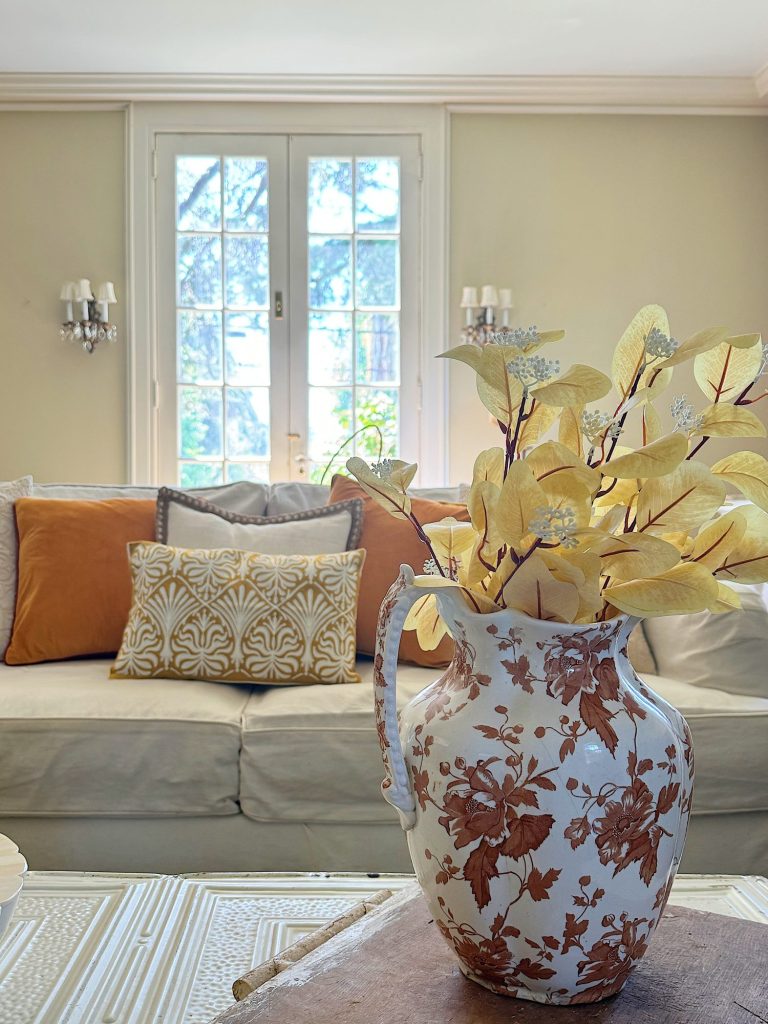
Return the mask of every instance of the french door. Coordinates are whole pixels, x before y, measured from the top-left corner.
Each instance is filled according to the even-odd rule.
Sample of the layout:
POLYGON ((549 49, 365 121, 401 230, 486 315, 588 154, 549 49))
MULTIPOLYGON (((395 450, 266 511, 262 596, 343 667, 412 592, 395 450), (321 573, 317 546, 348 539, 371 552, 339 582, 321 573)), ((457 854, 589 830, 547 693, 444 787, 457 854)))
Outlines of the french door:
POLYGON ((414 460, 419 453, 420 274, 419 142, 416 136, 171 134, 158 136, 156 189, 157 405, 158 464, 161 478, 190 486, 238 480, 320 479, 328 464, 335 470, 352 454, 394 456, 402 449, 414 460))

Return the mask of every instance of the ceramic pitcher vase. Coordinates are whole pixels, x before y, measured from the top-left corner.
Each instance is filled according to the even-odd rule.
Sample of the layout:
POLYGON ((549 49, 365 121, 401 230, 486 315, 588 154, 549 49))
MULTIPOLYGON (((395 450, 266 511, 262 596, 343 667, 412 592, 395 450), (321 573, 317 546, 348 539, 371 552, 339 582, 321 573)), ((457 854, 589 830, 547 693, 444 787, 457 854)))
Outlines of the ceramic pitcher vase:
POLYGON ((681 715, 640 681, 627 659, 627 637, 637 621, 624 616, 600 624, 572 625, 536 620, 514 611, 473 614, 456 588, 434 588, 439 609, 455 641, 455 655, 447 671, 396 714, 396 669, 400 634, 410 606, 431 590, 413 584, 413 571, 406 565, 384 599, 379 617, 375 671, 376 718, 386 773, 381 792, 398 812, 415 870, 435 921, 466 977, 497 993, 552 1004, 592 1003, 617 993, 645 953, 666 902, 682 852, 692 791, 693 763, 689 730, 681 715))

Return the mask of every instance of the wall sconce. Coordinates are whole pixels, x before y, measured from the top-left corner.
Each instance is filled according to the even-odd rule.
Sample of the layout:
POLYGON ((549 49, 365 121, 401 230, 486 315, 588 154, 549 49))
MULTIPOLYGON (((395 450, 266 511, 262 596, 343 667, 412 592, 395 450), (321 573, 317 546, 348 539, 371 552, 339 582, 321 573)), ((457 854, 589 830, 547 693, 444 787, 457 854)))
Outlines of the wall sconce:
POLYGON ((482 287, 479 302, 478 298, 478 289, 474 287, 464 287, 462 291, 461 308, 465 310, 465 324, 462 330, 462 343, 482 346, 492 341, 495 334, 505 332, 509 327, 509 315, 513 305, 511 288, 504 288, 497 290, 495 286, 487 285, 482 287), (500 327, 496 324, 496 309, 501 309, 502 323, 500 327))
POLYGON ((109 322, 109 304, 117 302, 113 282, 105 282, 99 286, 94 298, 89 279, 82 279, 77 282, 68 282, 63 285, 60 294, 60 299, 65 303, 66 319, 61 325, 59 333, 61 340, 79 342, 87 353, 92 353, 99 342, 104 341, 114 342, 117 337, 117 329, 115 324, 109 322), (74 313, 76 306, 80 315, 76 320, 74 313))

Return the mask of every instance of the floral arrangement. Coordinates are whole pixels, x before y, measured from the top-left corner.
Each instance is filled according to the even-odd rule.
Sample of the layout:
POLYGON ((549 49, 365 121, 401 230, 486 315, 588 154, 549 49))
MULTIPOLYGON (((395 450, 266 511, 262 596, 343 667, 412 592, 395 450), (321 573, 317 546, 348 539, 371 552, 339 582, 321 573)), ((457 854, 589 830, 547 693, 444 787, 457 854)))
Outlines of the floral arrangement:
MULTIPOLYGON (((427 548, 423 573, 415 581, 422 586, 457 586, 471 609, 482 614, 510 607, 538 619, 572 623, 603 621, 622 613, 642 617, 703 611, 726 612, 740 607, 739 595, 729 584, 768 581, 768 460, 754 452, 741 451, 708 466, 696 457, 711 437, 766 437, 766 428, 749 407, 768 395, 759 382, 766 369, 768 350, 757 334, 730 336, 725 328, 704 329, 681 343, 670 336, 666 312, 651 304, 639 311, 615 347, 610 376, 578 363, 562 374, 558 362, 539 352, 563 339, 564 331, 539 332, 536 328, 501 330, 486 346, 460 345, 442 355, 469 365, 476 372, 478 396, 500 426, 504 444, 479 453, 467 499, 468 523, 451 518, 422 525, 413 512, 408 489, 418 466, 389 458, 370 466, 360 458, 351 458, 346 466, 367 493, 397 518, 409 521, 427 548), (683 395, 670 402, 675 429, 665 435, 656 404, 672 380, 675 366, 692 359, 695 379, 707 403, 699 410, 683 395), (748 500, 725 512, 726 485, 736 488, 748 500), (621 444, 629 425, 637 425, 642 445, 636 449, 621 444), (614 388, 613 413, 590 408, 614 388), (557 427, 557 440, 541 440, 557 427)), ((432 593, 414 605, 405 626, 416 630, 423 649, 434 649, 446 631, 432 593)))

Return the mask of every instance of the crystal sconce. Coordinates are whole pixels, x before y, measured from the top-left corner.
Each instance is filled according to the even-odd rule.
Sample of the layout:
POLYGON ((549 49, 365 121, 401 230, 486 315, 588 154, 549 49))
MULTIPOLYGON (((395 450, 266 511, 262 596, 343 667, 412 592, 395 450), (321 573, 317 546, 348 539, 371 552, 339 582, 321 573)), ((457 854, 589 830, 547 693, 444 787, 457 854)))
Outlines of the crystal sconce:
POLYGON ((65 303, 66 319, 59 329, 62 340, 80 343, 86 352, 92 353, 99 342, 105 341, 114 342, 117 337, 117 326, 109 321, 109 304, 117 302, 113 282, 106 282, 98 287, 96 297, 92 292, 89 279, 82 279, 77 282, 68 282, 61 288, 60 299, 65 303), (74 315, 75 309, 81 314, 77 320, 74 315))
POLYGON ((465 310, 465 322, 461 337, 462 343, 482 346, 492 341, 495 334, 505 332, 509 327, 509 314, 513 306, 511 289, 505 288, 497 290, 495 286, 487 285, 482 287, 479 302, 478 298, 478 289, 474 287, 464 287, 462 293, 461 308, 465 310), (497 309, 502 311, 502 325, 497 325, 496 314, 497 309))

